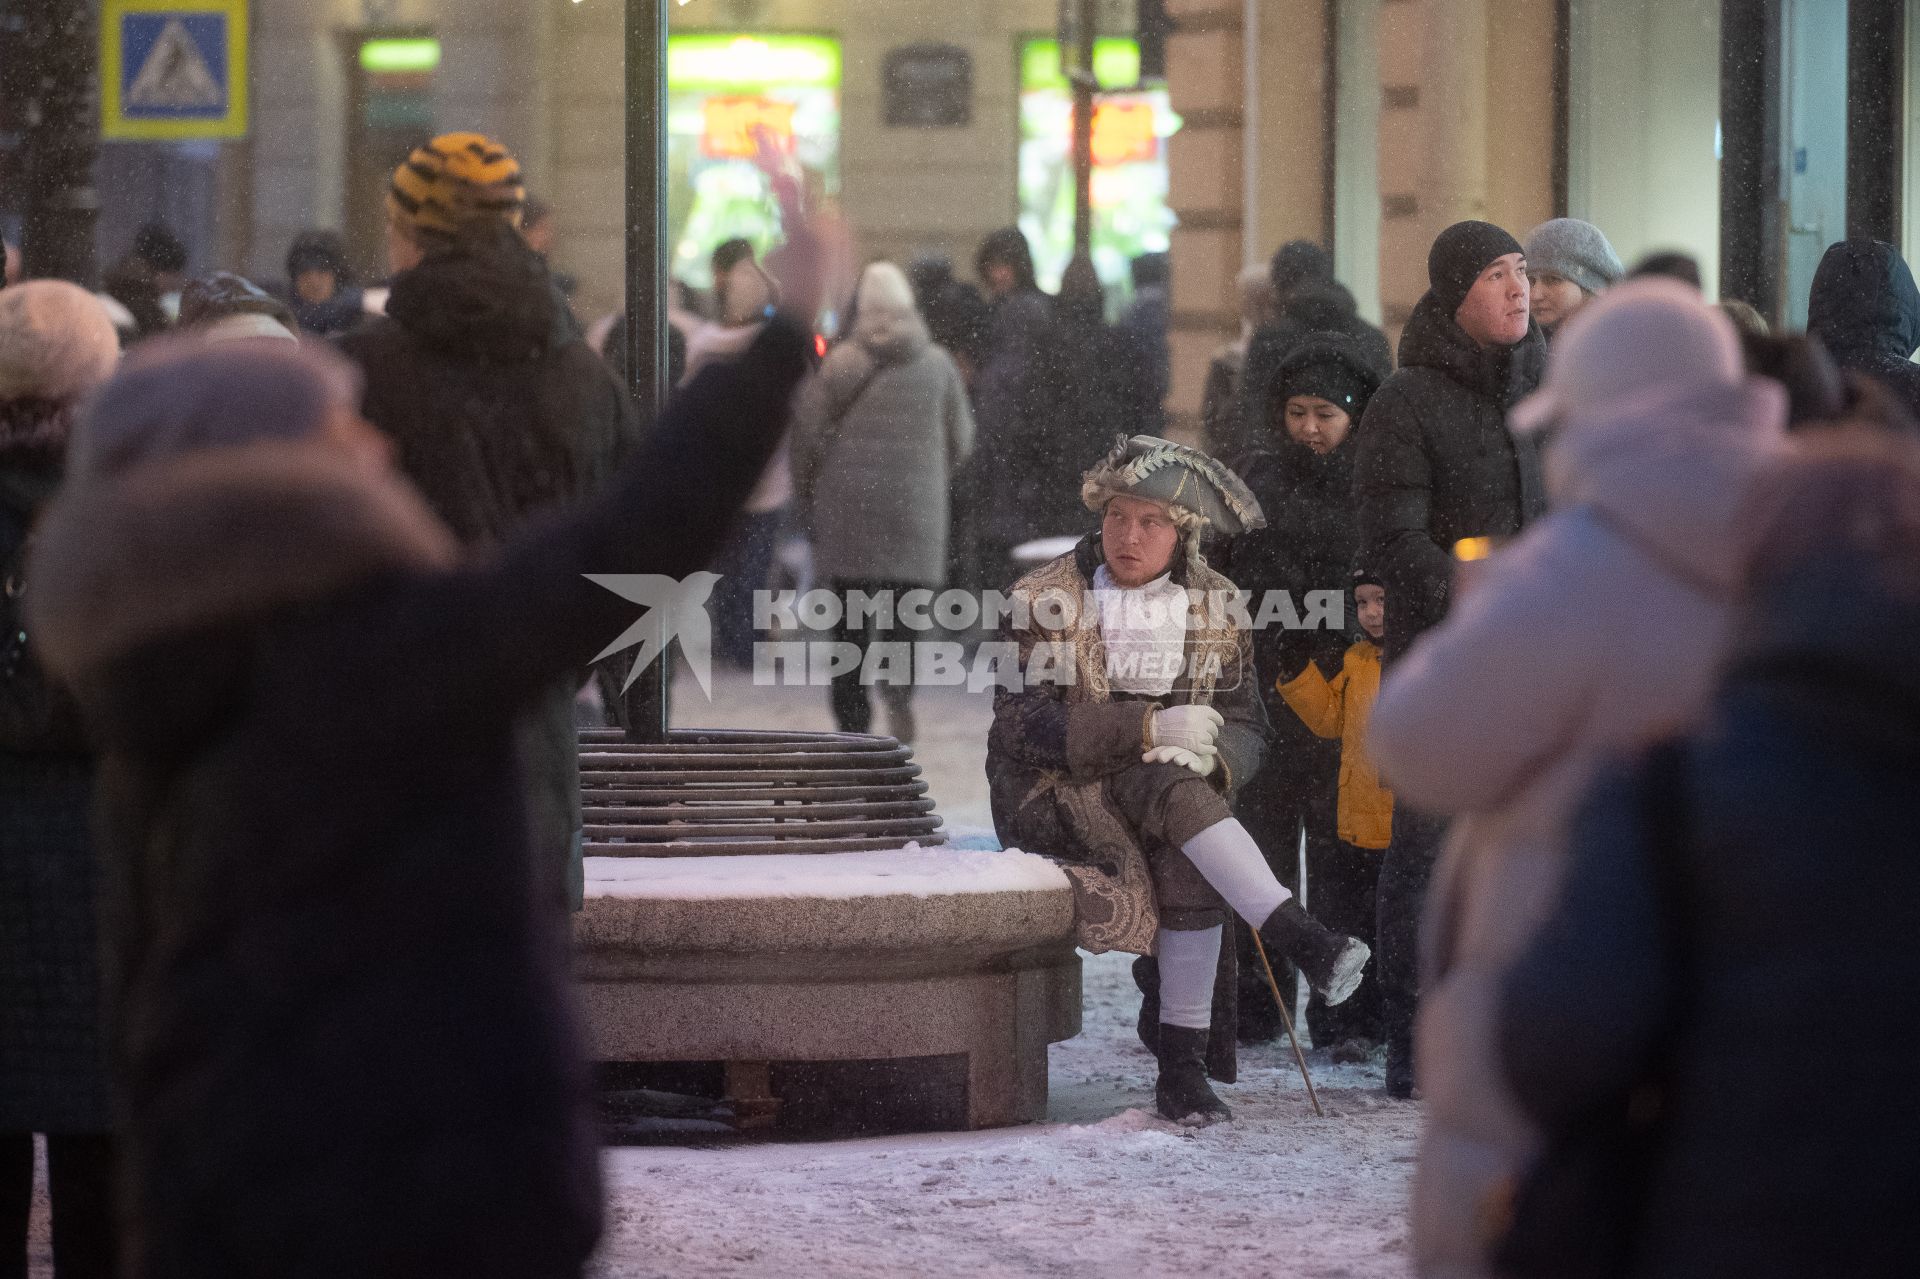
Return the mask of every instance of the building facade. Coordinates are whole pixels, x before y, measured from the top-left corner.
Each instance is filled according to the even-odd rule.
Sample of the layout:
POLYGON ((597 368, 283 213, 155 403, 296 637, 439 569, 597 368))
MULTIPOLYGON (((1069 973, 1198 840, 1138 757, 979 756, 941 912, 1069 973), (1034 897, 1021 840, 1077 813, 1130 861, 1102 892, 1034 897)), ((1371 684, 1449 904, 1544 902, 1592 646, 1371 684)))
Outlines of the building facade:
MULTIPOLYGON (((1911 68, 1918 0, 1172 0, 1163 81, 1141 64, 1133 0, 1100 0, 1096 71, 1107 94, 1095 119, 1096 260, 1104 278, 1121 285, 1128 256, 1165 247, 1173 253, 1174 423, 1191 422, 1209 354, 1236 330, 1234 277, 1292 237, 1326 243, 1366 314, 1396 330, 1424 289, 1426 249, 1436 231, 1460 217, 1488 218, 1518 234, 1563 212, 1600 224, 1627 261, 1657 249, 1683 249, 1700 259, 1709 291, 1741 296, 1788 325, 1803 319, 1807 283, 1827 243, 1865 233, 1920 250, 1911 68)), ((578 309, 586 319, 621 306, 624 289, 624 0, 254 0, 251 135, 238 143, 116 144, 103 152, 101 252, 109 260, 147 217, 164 216, 186 230, 198 270, 223 265, 278 280, 291 237, 308 226, 342 229, 369 275, 381 271, 381 201, 388 173, 414 143, 438 130, 473 129, 497 135, 520 155, 533 190, 558 212, 557 265, 579 280, 578 309)), ((771 127, 809 168, 823 200, 847 222, 860 259, 946 252, 964 277, 981 237, 1009 223, 1028 229, 1050 284, 1070 247, 1069 97, 1058 48, 1058 0, 690 0, 671 5, 669 214, 677 275, 701 284, 711 242, 737 233, 766 242, 779 233, 746 156, 756 130, 771 127)))

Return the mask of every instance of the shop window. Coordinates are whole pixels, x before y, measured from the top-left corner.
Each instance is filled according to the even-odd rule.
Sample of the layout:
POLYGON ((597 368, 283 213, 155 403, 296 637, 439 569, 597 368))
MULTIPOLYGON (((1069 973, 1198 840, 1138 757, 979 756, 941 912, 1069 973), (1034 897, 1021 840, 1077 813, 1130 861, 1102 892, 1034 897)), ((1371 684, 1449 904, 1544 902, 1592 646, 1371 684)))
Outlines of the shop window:
MULTIPOLYGON (((1131 260, 1141 254, 1168 250, 1175 219, 1168 206, 1167 141, 1181 126, 1164 88, 1140 86, 1140 47, 1130 38, 1104 38, 1095 43, 1094 76, 1102 89, 1093 120, 1093 259, 1101 279, 1110 287, 1126 288, 1131 260)), ((1075 196, 1072 148, 1073 102, 1058 42, 1050 39, 1025 40, 1020 51, 1021 88, 1019 170, 1020 225, 1033 247, 1037 273, 1043 288, 1056 289, 1073 250, 1075 196)))
POLYGON ((668 215, 672 276, 699 289, 712 285, 709 260, 713 247, 735 237, 747 239, 762 256, 780 242, 780 214, 765 176, 754 163, 755 140, 763 131, 799 163, 823 195, 837 194, 839 179, 841 55, 838 41, 810 35, 689 34, 670 37, 668 55, 668 215))

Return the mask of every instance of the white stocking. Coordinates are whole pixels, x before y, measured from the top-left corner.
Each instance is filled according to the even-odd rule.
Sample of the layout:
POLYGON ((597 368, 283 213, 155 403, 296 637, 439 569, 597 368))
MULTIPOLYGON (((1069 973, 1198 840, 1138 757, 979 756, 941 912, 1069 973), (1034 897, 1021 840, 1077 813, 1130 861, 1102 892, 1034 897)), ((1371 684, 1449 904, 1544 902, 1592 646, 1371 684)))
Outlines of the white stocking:
POLYGON ((1181 847, 1201 875, 1243 919, 1257 929, 1293 894, 1277 880, 1256 842, 1238 820, 1229 818, 1204 830, 1181 847))
POLYGON ((1223 929, 1217 925, 1203 930, 1158 930, 1156 944, 1160 981, 1160 1023, 1198 1030, 1210 1029, 1213 997, 1223 929))

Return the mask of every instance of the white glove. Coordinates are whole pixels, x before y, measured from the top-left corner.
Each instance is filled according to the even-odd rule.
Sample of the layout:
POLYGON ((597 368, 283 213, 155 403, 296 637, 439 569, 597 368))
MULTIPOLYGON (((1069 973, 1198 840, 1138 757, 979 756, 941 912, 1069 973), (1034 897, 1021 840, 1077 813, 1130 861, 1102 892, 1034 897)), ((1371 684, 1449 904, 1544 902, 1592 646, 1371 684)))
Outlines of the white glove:
POLYGON ((1169 763, 1189 768, 1201 777, 1207 777, 1216 769, 1218 762, 1217 752, 1210 749, 1204 754, 1198 754, 1180 747, 1162 746, 1149 751, 1142 758, 1142 763, 1169 763))
POLYGON ((1196 754, 1213 753, 1218 732, 1224 724, 1224 718, 1210 706, 1194 705, 1180 705, 1155 711, 1152 715, 1148 743, 1149 748, 1174 747, 1196 754))

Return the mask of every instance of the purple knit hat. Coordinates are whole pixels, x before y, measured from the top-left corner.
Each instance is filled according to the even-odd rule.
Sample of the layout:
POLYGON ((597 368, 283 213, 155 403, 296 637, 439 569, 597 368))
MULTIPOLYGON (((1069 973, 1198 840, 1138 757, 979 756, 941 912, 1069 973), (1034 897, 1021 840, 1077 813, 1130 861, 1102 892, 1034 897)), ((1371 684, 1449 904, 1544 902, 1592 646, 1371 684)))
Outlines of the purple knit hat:
POLYGON ((190 452, 273 440, 290 441, 308 438, 322 430, 337 411, 357 409, 361 390, 359 375, 345 360, 322 347, 263 339, 210 343, 187 336, 147 343, 125 360, 119 373, 99 391, 73 434, 71 464, 74 474, 116 474, 139 465, 190 452))

